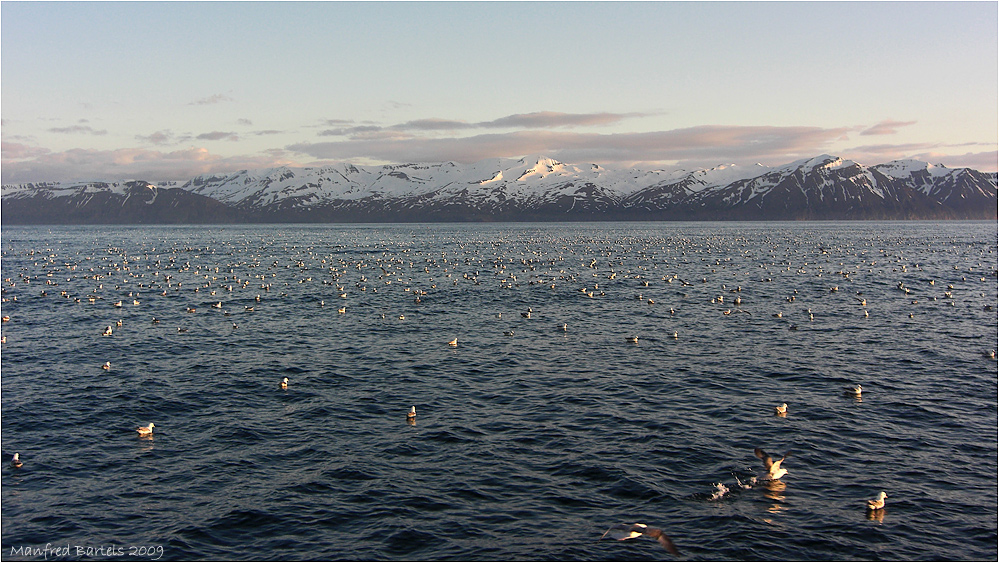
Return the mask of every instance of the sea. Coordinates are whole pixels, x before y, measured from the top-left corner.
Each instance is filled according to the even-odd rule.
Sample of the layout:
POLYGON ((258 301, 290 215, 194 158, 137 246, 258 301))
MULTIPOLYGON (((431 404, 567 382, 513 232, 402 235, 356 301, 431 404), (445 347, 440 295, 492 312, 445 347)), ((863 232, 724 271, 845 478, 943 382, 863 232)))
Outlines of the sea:
POLYGON ((4 226, 0 234, 3 320, 0 371, 2 559, 13 561, 575 561, 708 560, 753 561, 998 560, 998 244, 996 222, 650 222, 187 226, 4 226), (660 528, 681 554, 672 555, 646 532, 626 541, 604 533, 621 523, 660 528), (773 481, 756 449, 787 472, 773 481), (885 491, 886 508, 869 511, 866 502, 885 491), (153 422, 151 436, 136 431, 153 422))

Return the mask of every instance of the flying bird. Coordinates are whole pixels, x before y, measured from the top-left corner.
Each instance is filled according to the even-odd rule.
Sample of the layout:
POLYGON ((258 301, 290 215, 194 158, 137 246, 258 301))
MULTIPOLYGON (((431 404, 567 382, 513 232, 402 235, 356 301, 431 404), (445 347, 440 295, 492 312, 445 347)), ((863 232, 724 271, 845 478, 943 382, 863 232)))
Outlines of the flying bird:
POLYGON ((670 553, 675 556, 680 556, 680 554, 670 537, 660 529, 649 527, 644 524, 637 523, 633 524, 618 524, 613 526, 604 533, 600 538, 609 537, 621 541, 635 538, 645 536, 655 539, 670 553))
POLYGON ((787 470, 782 468, 781 465, 785 458, 790 455, 790 451, 786 452, 783 457, 776 461, 772 460, 771 456, 761 449, 757 447, 754 451, 755 455, 763 461, 764 467, 768 470, 767 480, 778 480, 783 476, 787 474, 787 470))

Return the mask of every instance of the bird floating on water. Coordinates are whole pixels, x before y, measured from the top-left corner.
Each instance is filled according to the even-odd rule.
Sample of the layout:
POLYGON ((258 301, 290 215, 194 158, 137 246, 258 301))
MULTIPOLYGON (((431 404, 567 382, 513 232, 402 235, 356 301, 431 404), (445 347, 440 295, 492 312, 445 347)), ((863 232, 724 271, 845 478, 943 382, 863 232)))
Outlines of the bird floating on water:
POLYGON ((11 462, 11 466, 16 469, 21 467, 23 466, 23 462, 21 461, 19 457, 19 453, 14 453, 11 462))
POLYGON ((453 347, 457 347, 458 343, 458 342, 457 338, 455 338, 448 342, 449 347, 450 346, 453 347))
POLYGON ((788 404, 784 403, 782 405, 778 406, 775 407, 775 412, 777 416, 786 416, 787 412, 787 405, 788 404))
POLYGON ((778 480, 783 476, 787 474, 787 470, 782 468, 781 465, 788 455, 790 455, 790 451, 786 452, 779 460, 773 461, 770 455, 768 454, 760 448, 755 448, 754 452, 756 456, 762 460, 764 465, 768 472, 766 479, 769 480, 778 480))
POLYGON ((151 423, 147 426, 143 426, 136 429, 140 436, 151 436, 153 432, 154 425, 155 424, 151 423))
POLYGON ((283 389, 287 389, 288 385, 289 379, 288 377, 284 377, 279 386, 283 389))
POLYGON ((858 396, 862 395, 862 386, 858 384, 857 385, 848 387, 845 390, 846 393, 851 394, 858 396))
POLYGON ((415 406, 411 406, 410 410, 407 414, 407 419, 414 419, 416 416, 416 411, 415 406))
POLYGON ((637 336, 631 336, 626 338, 627 341, 633 343, 638 343, 638 339, 639 340, 637 336))
POLYGON ((633 524, 618 524, 613 526, 604 533, 600 538, 609 537, 621 541, 627 540, 643 536, 647 536, 656 540, 670 553, 675 556, 679 556, 680 554, 670 537, 664 533, 661 529, 649 527, 644 524, 637 523, 633 524))
POLYGON ((883 491, 878 494, 877 498, 867 501, 867 509, 871 511, 884 509, 885 505, 885 498, 887 497, 886 493, 883 491))
POLYGON ((102 365, 102 369, 106 370, 110 370, 111 368, 111 363, 108 361, 107 361, 102 365))
POLYGON ((112 335, 113 331, 111 326, 110 325, 106 327, 102 333, 103 336, 108 336, 112 335))

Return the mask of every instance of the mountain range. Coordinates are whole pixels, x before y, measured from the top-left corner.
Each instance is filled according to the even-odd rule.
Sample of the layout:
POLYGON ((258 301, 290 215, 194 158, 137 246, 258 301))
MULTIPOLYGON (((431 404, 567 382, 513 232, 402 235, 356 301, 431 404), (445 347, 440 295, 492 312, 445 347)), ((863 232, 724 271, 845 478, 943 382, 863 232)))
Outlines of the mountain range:
POLYGON ((998 219, 997 173, 984 173, 968 168, 950 168, 915 160, 898 160, 869 167, 833 156, 822 155, 777 167, 724 165, 706 169, 670 169, 604 168, 595 164, 571 165, 538 155, 520 159, 490 159, 471 164, 443 163, 361 166, 346 163, 322 167, 245 170, 225 175, 202 175, 185 182, 114 181, 33 183, 1 186, 0 217, 6 224, 171 224, 321 222, 597 221, 602 220, 819 220, 998 219))

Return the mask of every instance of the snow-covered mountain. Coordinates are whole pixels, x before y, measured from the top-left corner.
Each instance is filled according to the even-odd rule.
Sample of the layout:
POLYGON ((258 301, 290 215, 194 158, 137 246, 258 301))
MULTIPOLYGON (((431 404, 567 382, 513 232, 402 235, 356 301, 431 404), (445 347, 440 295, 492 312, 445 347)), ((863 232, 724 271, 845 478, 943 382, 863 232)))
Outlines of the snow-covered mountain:
POLYGON ((137 223, 274 222, 602 220, 763 219, 960 219, 997 218, 997 177, 966 168, 953 169, 912 160, 895 161, 870 167, 826 154, 777 167, 723 165, 707 169, 607 169, 593 164, 572 166, 540 155, 516 159, 490 159, 471 164, 445 163, 362 166, 347 163, 315 168, 279 168, 240 171, 232 174, 198 176, 183 184, 155 185, 143 181, 29 184, 2 186, 2 220, 11 223, 137 223))

